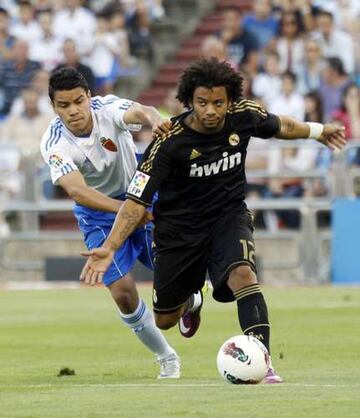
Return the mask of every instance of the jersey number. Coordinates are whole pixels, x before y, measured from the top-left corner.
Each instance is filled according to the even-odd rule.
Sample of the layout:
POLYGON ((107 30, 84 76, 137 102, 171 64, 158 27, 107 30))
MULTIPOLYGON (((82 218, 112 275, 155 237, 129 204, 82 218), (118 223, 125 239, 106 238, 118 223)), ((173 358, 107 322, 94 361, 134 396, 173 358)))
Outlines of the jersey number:
POLYGON ((255 260, 254 259, 255 255, 254 244, 253 242, 242 239, 241 238, 240 242, 243 248, 243 256, 245 260, 249 261, 253 264, 255 264, 255 260))

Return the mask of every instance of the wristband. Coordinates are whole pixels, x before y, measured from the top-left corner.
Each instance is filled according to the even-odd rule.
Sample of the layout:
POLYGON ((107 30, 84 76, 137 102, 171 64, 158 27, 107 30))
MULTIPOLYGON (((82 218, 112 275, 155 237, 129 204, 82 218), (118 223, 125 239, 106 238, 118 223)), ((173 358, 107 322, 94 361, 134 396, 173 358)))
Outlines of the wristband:
POLYGON ((309 126, 310 130, 308 137, 309 139, 313 139, 317 140, 322 134, 324 127, 324 125, 320 123, 311 122, 307 122, 305 123, 309 126))

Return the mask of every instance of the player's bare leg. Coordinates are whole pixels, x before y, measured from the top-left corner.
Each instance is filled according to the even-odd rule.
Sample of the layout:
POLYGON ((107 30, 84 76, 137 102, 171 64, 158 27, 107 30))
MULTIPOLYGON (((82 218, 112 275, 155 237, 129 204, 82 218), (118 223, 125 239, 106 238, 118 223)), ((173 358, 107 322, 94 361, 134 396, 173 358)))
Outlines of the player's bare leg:
POLYGON ((130 275, 127 275, 112 283, 109 288, 113 298, 118 307, 120 317, 127 326, 132 329, 139 340, 155 354, 160 364, 160 373, 158 378, 180 378, 180 361, 175 351, 167 342, 165 338, 155 324, 154 318, 151 312, 139 297, 134 280, 130 275))
POLYGON ((199 328, 201 320, 200 314, 203 302, 203 295, 207 290, 207 284, 205 284, 203 288, 195 294, 191 295, 187 302, 178 309, 169 313, 155 313, 155 319, 157 326, 161 329, 170 329, 178 323, 180 332, 182 336, 189 338, 193 336, 199 328))
MULTIPOLYGON (((270 353, 270 326, 268 316, 267 306, 258 283, 256 275, 248 265, 241 265, 231 270, 228 281, 228 285, 232 291, 237 302, 238 314, 240 325, 245 335, 251 335, 259 339, 266 347, 270 353)), ((267 375, 264 380, 264 383, 280 383, 284 380, 276 374, 270 362, 270 367, 267 375)))

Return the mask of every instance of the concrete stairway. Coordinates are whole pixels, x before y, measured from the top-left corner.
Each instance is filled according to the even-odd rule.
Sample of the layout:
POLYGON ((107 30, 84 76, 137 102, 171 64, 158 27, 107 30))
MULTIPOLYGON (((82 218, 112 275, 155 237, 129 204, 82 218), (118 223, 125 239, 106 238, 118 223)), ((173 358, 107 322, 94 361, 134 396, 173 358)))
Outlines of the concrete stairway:
POLYGON ((219 30, 221 23, 221 12, 227 7, 235 7, 242 11, 250 10, 253 3, 249 0, 219 0, 214 2, 213 9, 208 10, 209 13, 202 18, 190 34, 186 35, 180 43, 174 56, 171 60, 161 65, 151 85, 140 94, 138 98, 139 102, 150 105, 158 106, 162 106, 168 90, 176 86, 180 75, 186 66, 191 62, 198 58, 201 45, 206 36, 214 34, 219 30))

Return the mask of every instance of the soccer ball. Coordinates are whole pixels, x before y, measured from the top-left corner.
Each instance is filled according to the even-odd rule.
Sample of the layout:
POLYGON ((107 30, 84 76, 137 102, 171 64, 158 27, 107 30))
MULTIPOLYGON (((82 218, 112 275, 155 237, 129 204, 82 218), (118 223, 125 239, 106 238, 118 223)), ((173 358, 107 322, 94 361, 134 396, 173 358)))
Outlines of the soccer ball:
POLYGON ((217 367, 220 374, 227 382, 234 384, 255 384, 260 382, 265 376, 269 368, 269 355, 267 349, 259 340, 254 337, 245 335, 238 335, 227 340, 221 347, 217 356, 217 367))

